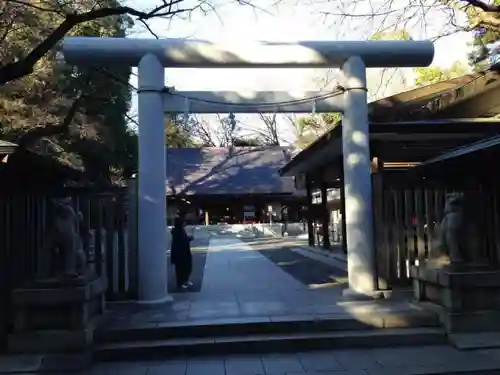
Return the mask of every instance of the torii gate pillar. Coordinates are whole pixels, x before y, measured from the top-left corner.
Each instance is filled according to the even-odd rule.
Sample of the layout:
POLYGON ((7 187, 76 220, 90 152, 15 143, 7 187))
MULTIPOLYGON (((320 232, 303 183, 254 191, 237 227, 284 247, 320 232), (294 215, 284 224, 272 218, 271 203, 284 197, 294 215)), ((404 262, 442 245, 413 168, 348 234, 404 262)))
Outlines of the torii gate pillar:
MULTIPOLYGON (((183 113, 185 109, 182 95, 175 96, 164 92, 164 67, 193 68, 342 68, 346 79, 344 95, 321 102, 319 112, 343 112, 343 153, 347 240, 349 295, 362 296, 376 296, 376 260, 374 247, 368 118, 365 67, 410 67, 427 66, 433 61, 434 45, 428 41, 310 41, 292 43, 239 43, 231 45, 216 45, 207 41, 176 39, 144 40, 146 39, 69 37, 64 39, 62 49, 66 62, 71 64, 104 65, 112 66, 116 64, 139 67, 139 167, 138 175, 139 267, 139 301, 147 303, 168 301, 166 259, 166 166, 163 112, 183 113)), ((259 93, 250 98, 234 93, 197 93, 192 95, 188 92, 186 96, 208 96, 213 102, 198 103, 191 108, 192 113, 248 112, 256 113, 271 109, 261 103, 276 102, 285 95, 274 93, 259 93), (233 101, 233 106, 219 103, 233 101)), ((301 103, 274 106, 273 110, 287 112, 308 112, 311 108, 301 103)))
POLYGON ((147 54, 139 61, 138 74, 139 93, 138 97, 139 133, 138 198, 138 247, 139 251, 138 280, 139 301, 146 303, 161 303, 171 299, 168 293, 167 282, 168 284, 166 257, 167 243, 166 224, 166 191, 165 187, 166 175, 165 130, 163 102, 163 94, 165 75, 163 66, 154 54, 147 54))
POLYGON ((376 258, 375 254, 372 201, 371 159, 370 155, 366 75, 365 63, 357 56, 349 58, 342 67, 345 81, 345 108, 342 119, 343 180, 345 192, 345 214, 349 288, 343 293, 356 298, 366 295, 375 297, 377 285, 376 258))

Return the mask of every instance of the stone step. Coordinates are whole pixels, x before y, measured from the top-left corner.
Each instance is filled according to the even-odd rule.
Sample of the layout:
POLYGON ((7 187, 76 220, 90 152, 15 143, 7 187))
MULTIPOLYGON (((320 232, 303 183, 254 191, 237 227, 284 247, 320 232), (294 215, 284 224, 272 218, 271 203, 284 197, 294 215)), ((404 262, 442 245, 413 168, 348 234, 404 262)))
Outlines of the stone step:
POLYGON ((472 332, 468 333, 454 333, 448 334, 449 339, 450 343, 458 349, 463 350, 497 349, 500 348, 500 332, 472 332))
POLYGON ((188 322, 180 322, 137 325, 131 326, 121 325, 109 326, 102 330, 98 330, 95 337, 97 342, 106 343, 128 341, 166 340, 164 339, 240 336, 256 334, 265 334, 270 335, 279 334, 321 333, 333 331, 350 331, 367 330, 381 328, 407 328, 440 327, 440 323, 437 315, 423 310, 405 310, 405 311, 380 314, 358 314, 354 317, 347 314, 340 314, 320 316, 251 317, 247 318, 199 320, 188 322))
POLYGON ((277 334, 273 335, 259 334, 240 336, 220 336, 197 338, 190 338, 104 343, 96 346, 93 359, 101 361, 148 360, 185 357, 236 354, 294 352, 311 350, 384 347, 394 346, 441 345, 447 342, 446 333, 440 328, 405 328, 403 329, 380 329, 349 331, 277 334))

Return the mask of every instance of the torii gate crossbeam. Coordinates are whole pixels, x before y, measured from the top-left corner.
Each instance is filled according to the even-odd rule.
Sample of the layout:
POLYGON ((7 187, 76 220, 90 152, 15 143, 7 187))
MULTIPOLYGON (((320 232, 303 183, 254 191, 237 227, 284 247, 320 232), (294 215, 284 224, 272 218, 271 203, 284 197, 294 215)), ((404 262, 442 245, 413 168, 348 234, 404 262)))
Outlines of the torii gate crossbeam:
POLYGON ((164 94, 164 109, 165 113, 184 113, 187 109, 191 113, 204 114, 227 113, 311 113, 313 110, 318 113, 323 113, 342 112, 344 108, 344 97, 341 90, 337 93, 319 92, 318 91, 298 92, 294 93, 277 91, 273 92, 263 92, 243 93, 227 91, 210 92, 206 91, 171 91, 164 94), (271 105, 268 103, 277 103, 271 105))
MULTIPOLYGON (((434 47, 430 41, 308 41, 292 43, 258 43, 216 44, 206 41, 178 39, 147 40, 143 39, 67 37, 61 44, 66 63, 106 66, 118 65, 139 66, 139 144, 138 201, 139 275, 139 302, 156 303, 168 300, 165 248, 166 244, 166 196, 165 192, 166 166, 164 135, 164 112, 183 113, 186 109, 185 99, 180 100, 165 90, 164 67, 217 68, 341 68, 345 78, 342 95, 319 100, 316 112, 343 112, 343 153, 347 239, 349 294, 366 297, 376 295, 376 263, 373 237, 371 177, 370 172, 371 166, 368 131, 366 67, 406 67, 427 66, 433 61, 434 47)), ((182 96, 203 97, 204 101, 193 101, 191 112, 222 112, 227 109, 234 113, 257 112, 268 106, 262 105, 271 98, 286 97, 283 93, 258 93, 253 98, 237 93, 176 93, 182 96), (223 103, 206 103, 209 96, 230 97, 223 103), (255 99, 260 95, 264 102, 255 99)), ((302 103, 277 106, 268 111, 308 112, 312 106, 302 103)))

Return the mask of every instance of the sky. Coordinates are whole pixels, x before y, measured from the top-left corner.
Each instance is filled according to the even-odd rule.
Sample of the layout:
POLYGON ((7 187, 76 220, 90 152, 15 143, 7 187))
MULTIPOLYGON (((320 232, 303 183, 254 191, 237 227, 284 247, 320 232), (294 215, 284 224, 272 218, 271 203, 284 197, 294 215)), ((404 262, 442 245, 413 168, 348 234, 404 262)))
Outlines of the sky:
MULTIPOLYGON (((406 9, 413 6, 412 0, 393 0, 391 9, 403 9, 392 19, 385 17, 357 17, 347 20, 343 17, 335 16, 326 17, 325 13, 346 13, 367 14, 372 11, 367 7, 376 7, 376 0, 363 0, 353 1, 348 10, 344 6, 346 2, 340 1, 336 6, 334 1, 322 0, 286 0, 276 4, 275 0, 257 0, 256 7, 238 5, 234 0, 215 0, 212 4, 215 9, 207 14, 193 13, 189 19, 178 19, 171 21, 160 19, 152 20, 149 24, 156 34, 160 37, 204 39, 212 41, 231 42, 275 41, 290 42, 301 40, 365 40, 379 29, 400 23, 399 19, 406 18, 406 9)), ((322 86, 325 78, 328 74, 327 70, 311 69, 166 69, 166 85, 173 86, 178 90, 194 91, 213 90, 252 90, 256 91, 273 90, 290 90, 297 91, 316 90, 322 86)), ((467 44, 470 40, 470 36, 464 33, 458 33, 435 41, 435 57, 432 65, 447 67, 457 60, 466 62, 467 54, 467 44)), ((430 38, 448 33, 447 27, 447 15, 440 10, 435 10, 416 17, 409 21, 405 21, 404 26, 414 39, 430 38), (420 21, 425 17, 425 22, 420 21)), ((159 0, 131 0, 130 4, 141 9, 154 6, 159 0)), ((382 91, 381 95, 389 95, 406 88, 396 82, 389 81, 388 90, 382 91)), ((379 85, 382 74, 378 71, 368 72, 369 86, 379 85)), ((237 115, 238 120, 252 124, 249 126, 261 126, 255 116, 237 115)), ((150 33, 139 27, 132 31, 132 37, 151 37, 150 33)), ((394 81, 407 74, 408 69, 398 74, 383 74, 385 80, 392 75, 394 81)), ((132 113, 136 113, 136 98, 133 97, 132 113)), ((287 134, 286 139, 293 142, 293 134, 287 134)), ((136 78, 132 77, 132 84, 136 85, 136 78)), ((213 121, 214 117, 206 116, 208 120, 213 121)))

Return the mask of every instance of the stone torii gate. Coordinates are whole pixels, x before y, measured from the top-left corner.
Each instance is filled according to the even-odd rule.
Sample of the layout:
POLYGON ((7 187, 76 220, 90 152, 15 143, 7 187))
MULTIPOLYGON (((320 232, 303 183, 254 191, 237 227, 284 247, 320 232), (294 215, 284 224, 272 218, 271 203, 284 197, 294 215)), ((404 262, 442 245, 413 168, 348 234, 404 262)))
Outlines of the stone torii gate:
POLYGON ((376 272, 373 226, 366 77, 366 68, 427 66, 433 61, 434 47, 430 41, 308 41, 292 43, 242 43, 231 45, 216 44, 206 41, 179 39, 162 39, 158 40, 115 38, 67 37, 62 44, 62 51, 67 64, 107 66, 111 69, 118 64, 138 67, 139 153, 138 188, 139 303, 160 303, 168 300, 166 258, 166 163, 164 137, 164 113, 208 113, 311 112, 313 100, 316 112, 342 112, 344 173, 347 240, 349 294, 357 296, 373 296, 376 292, 375 276, 376 272), (341 68, 344 76, 342 95, 327 95, 323 92, 309 92, 298 94, 283 92, 257 92, 246 94, 235 92, 173 92, 165 88, 165 68, 341 68))

